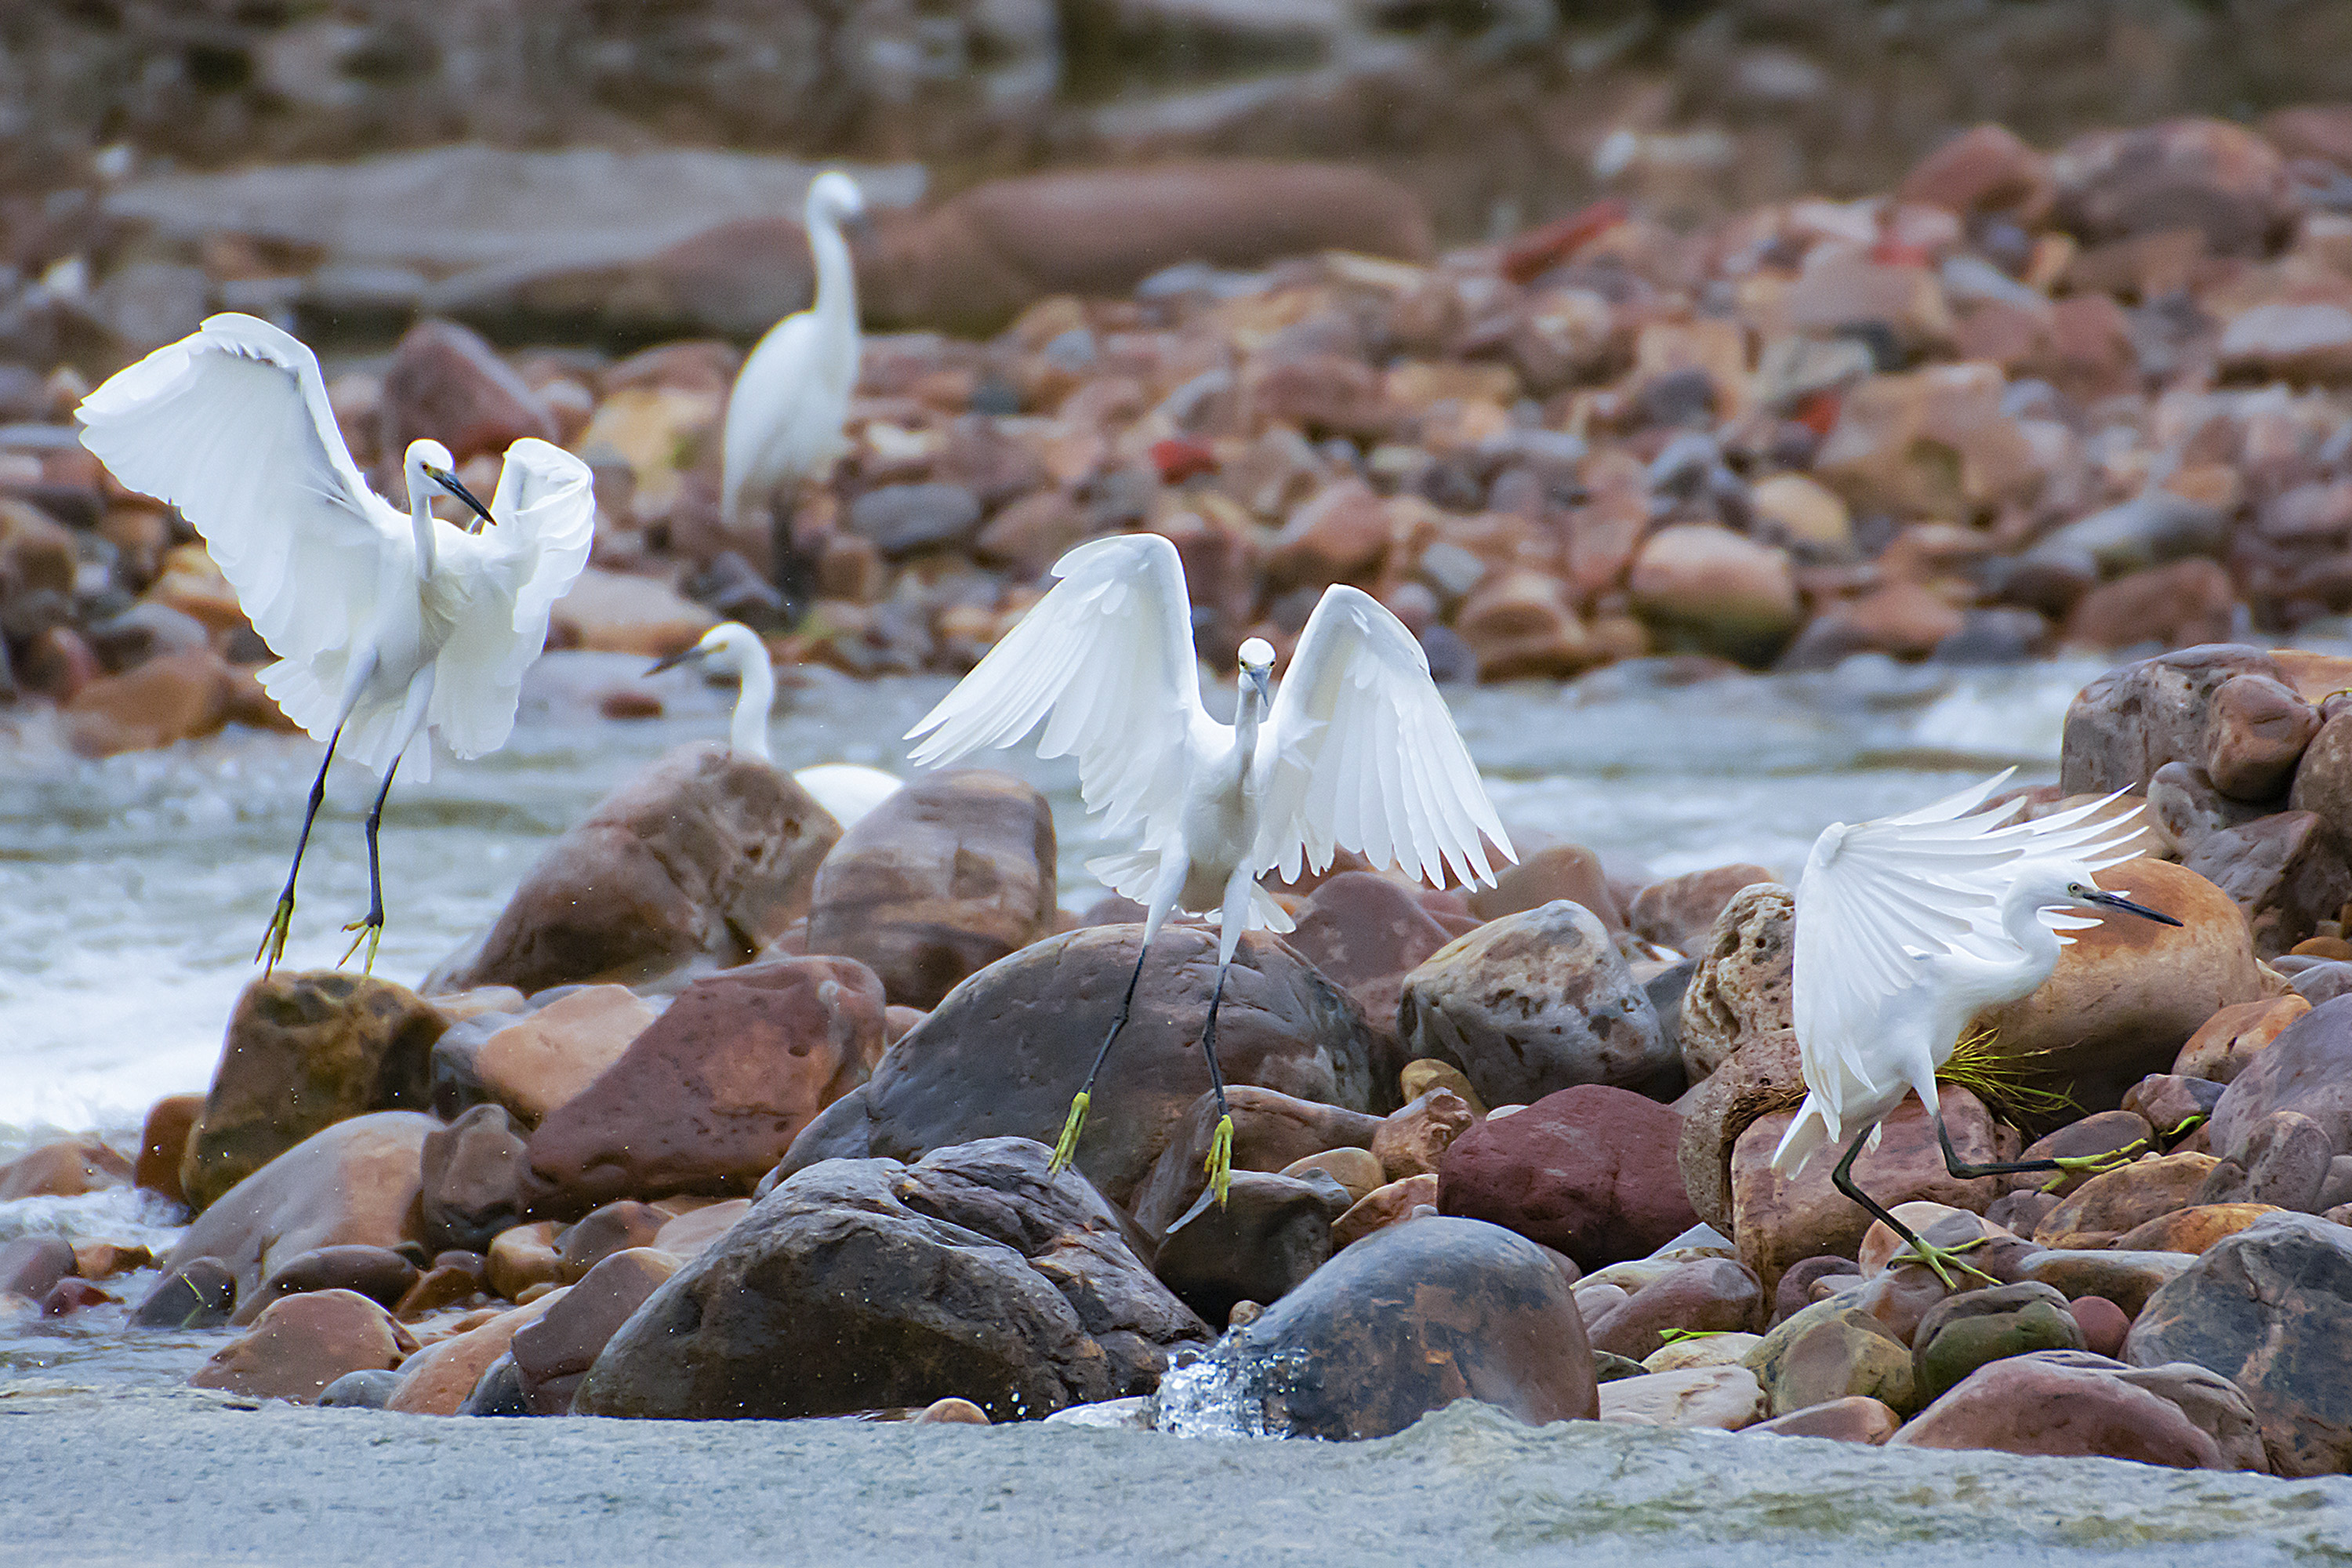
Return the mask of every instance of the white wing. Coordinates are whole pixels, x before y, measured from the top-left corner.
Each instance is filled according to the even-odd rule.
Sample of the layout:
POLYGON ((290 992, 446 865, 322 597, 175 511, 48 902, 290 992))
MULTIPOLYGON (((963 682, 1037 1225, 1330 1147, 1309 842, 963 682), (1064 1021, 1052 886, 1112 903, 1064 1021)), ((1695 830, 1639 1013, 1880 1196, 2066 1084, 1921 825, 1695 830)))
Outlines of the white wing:
POLYGON ((925 766, 948 763, 976 750, 1014 744, 1043 721, 1040 757, 1076 756, 1087 810, 1107 812, 1113 830, 1139 818, 1156 833, 1172 829, 1183 801, 1189 752, 1197 728, 1214 725, 1202 706, 1189 605, 1180 556, 1171 542, 1158 534, 1134 534, 1093 541, 1066 553, 1052 570, 1062 580, 995 645, 965 679, 907 733, 928 737, 909 755, 925 766))
POLYGON ((204 539, 256 629, 283 662, 264 676, 289 716, 321 740, 335 725, 351 639, 373 623, 384 585, 413 573, 414 547, 404 518, 370 491, 341 438, 315 357, 299 340, 260 320, 234 313, 213 316, 192 336, 156 351, 108 380, 80 405, 81 440, 125 486, 174 504, 204 539))
POLYGON ((1426 668, 1426 656, 1413 637, 1385 607, 1360 590, 1342 584, 1328 588, 1307 623, 1272 709, 1255 762, 1260 814, 1254 863, 1295 880, 1304 863, 1318 871, 1330 865, 1335 846, 1360 850, 1376 864, 1396 864, 1438 884, 1449 870, 1464 883, 1495 879, 1482 834, 1507 861, 1517 858, 1426 668))
MULTIPOLYGON (((1793 1019, 1808 1084, 1827 1083, 1833 1060, 1864 1082, 1877 1082, 1864 1056, 1883 1031, 1887 1002, 1922 980, 1916 958, 1958 949, 1993 959, 2014 953, 2001 927, 2000 899, 2021 860, 2063 858, 2094 870, 2132 857, 2125 844, 2138 829, 2129 816, 2093 820, 2104 799, 2032 821, 2011 822, 2021 802, 1983 812, 1977 808, 2011 776, 2008 772, 1910 813, 1857 825, 1832 824, 1816 841, 1798 887, 1792 991, 1793 1019)), ((2043 920, 2061 927, 2095 923, 2045 913, 2043 920)))
POLYGON ((438 568, 427 588, 429 603, 448 620, 450 631, 436 659, 435 686, 426 721, 456 755, 470 758, 498 749, 511 731, 521 677, 544 647, 551 609, 582 571, 592 545, 594 506, 591 470, 578 458, 545 441, 527 437, 509 447, 490 509, 496 522, 473 534, 444 522, 436 523, 438 568))

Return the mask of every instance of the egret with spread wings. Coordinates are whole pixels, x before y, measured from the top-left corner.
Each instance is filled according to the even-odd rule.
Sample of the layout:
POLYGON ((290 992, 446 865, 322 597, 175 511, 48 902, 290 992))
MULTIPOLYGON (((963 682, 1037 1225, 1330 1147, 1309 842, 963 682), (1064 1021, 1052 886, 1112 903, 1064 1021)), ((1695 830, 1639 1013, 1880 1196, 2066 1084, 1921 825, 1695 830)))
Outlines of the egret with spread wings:
POLYGON ((1889 1227, 1949 1286, 1953 1249, 1928 1246, 1853 1184, 1851 1168, 1885 1118, 1915 1091, 1934 1121, 1948 1170, 1957 1177, 2077 1168, 2080 1159, 1966 1164, 1958 1158, 1940 1111, 1936 1078, 1977 1012, 2028 995, 2051 974, 2069 931, 2099 923, 2064 910, 2117 911, 2178 927, 2179 921, 2095 886, 2094 874, 2136 857, 2137 814, 2101 817, 2102 800, 2027 821, 2013 821, 2021 803, 1979 810, 2008 773, 1921 809, 1858 825, 1832 824, 1815 842, 1797 890, 1792 1006, 1807 1098, 1772 1157, 1773 1169, 1795 1175, 1822 1146, 1852 1138, 1832 1178, 1839 1190, 1889 1227))
POLYGON ((1221 924, 1217 974, 1201 1038, 1220 1116, 1207 1164, 1220 1204, 1229 1183, 1232 1127, 1214 1047, 1217 1010, 1228 969, 1244 930, 1290 931, 1294 925, 1258 879, 1327 868, 1339 847, 1434 881, 1492 882, 1496 858, 1517 859, 1412 634, 1371 596, 1345 584, 1328 587, 1307 623, 1278 692, 1272 683, 1273 647, 1255 637, 1241 645, 1237 712, 1232 725, 1212 719, 1202 701, 1189 597, 1177 549, 1162 535, 1135 534, 1094 541, 1066 553, 1053 569, 1059 582, 911 731, 917 763, 944 763, 982 748, 1013 745, 1042 723, 1041 757, 1076 756, 1085 805, 1140 841, 1136 851, 1089 860, 1087 869, 1147 910, 1139 957, 1118 1014, 1071 1108, 1054 1155, 1055 1169, 1070 1163, 1103 1062, 1128 1020, 1150 942, 1173 910, 1212 914, 1221 924))
MULTIPOLYGON (((315 355, 289 333, 250 316, 225 313, 113 376, 81 404, 82 440, 127 487, 173 503, 204 539, 253 626, 278 658, 259 678, 278 707, 328 749, 308 801, 291 868, 257 957, 271 967, 283 955, 303 851, 339 746, 383 778, 365 823, 372 898, 345 959, 365 941, 371 967, 384 919, 376 836, 394 773, 415 735, 428 730, 461 759, 498 750, 511 731, 522 674, 543 648, 551 609, 584 565, 593 535, 593 500, 588 467, 552 444, 528 437, 510 446, 492 503, 487 509, 457 478, 450 451, 435 440, 413 441, 404 456, 408 507, 398 509, 371 491, 341 438, 315 355), (428 502, 436 489, 456 497, 492 529, 472 532, 434 517, 428 502)), ((429 745, 412 771, 430 776, 429 745)))

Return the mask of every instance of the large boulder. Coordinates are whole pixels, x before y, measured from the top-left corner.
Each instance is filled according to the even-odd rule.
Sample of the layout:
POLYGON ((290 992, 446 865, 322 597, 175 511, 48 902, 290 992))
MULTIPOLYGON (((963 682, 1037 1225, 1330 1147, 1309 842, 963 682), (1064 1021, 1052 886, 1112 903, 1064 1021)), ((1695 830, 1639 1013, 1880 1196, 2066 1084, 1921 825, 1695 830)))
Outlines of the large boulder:
POLYGON ((744 963, 806 912, 818 865, 840 837, 839 825, 781 769, 713 742, 676 748, 611 794, 541 855, 488 930, 445 962, 425 984, 428 994, 508 984, 527 994, 556 985, 595 979, 634 984, 699 960, 722 966, 744 963))
POLYGON ((1495 920, 1445 946, 1406 976, 1399 1013, 1399 1030, 1408 1054, 1458 1065, 1486 1104, 1527 1103, 1575 1084, 1604 1084, 1669 1098, 1681 1089, 1682 1065, 1643 987, 1635 982, 1602 922, 1582 905, 1563 900, 1495 920))
POLYGON ((550 1112, 530 1135, 520 1198, 529 1213, 568 1218, 620 1197, 696 1194, 717 1196, 747 1194, 819 1112, 864 1079, 883 1053, 883 991, 873 973, 853 959, 803 956, 748 965, 694 982, 587 1088, 550 1112))
POLYGON ((1576 1304, 1559 1268, 1543 1248, 1506 1230, 1474 1220, 1427 1216, 1388 1226, 1346 1248, 1255 1321, 1224 1336, 1210 1352, 1165 1379, 1157 1403, 1160 1427, 1183 1431, 1197 1415, 1212 1421, 1238 1404, 1269 1435, 1342 1439, 1385 1436, 1463 1397, 1498 1406, 1528 1425, 1596 1417, 1600 1408, 1593 1363, 1576 1304))
POLYGON ((191 1224, 163 1265, 169 1272, 204 1257, 220 1260, 236 1275, 239 1298, 252 1293, 266 1276, 297 1255, 320 1247, 348 1244, 390 1248, 424 1240, 418 1231, 423 1142, 441 1126, 429 1115, 388 1110, 353 1117, 313 1134, 231 1188, 191 1224))
POLYGON ((425 1109, 429 1055, 447 1020, 405 987, 358 974, 331 971, 268 976, 251 983, 237 1000, 205 1104, 181 1155, 180 1179, 190 1206, 200 1211, 268 1163, 331 1123, 371 1111, 425 1109))
POLYGON ((858 958, 879 976, 891 1003, 929 1010, 963 978, 1049 933, 1055 924, 1056 851, 1052 816, 1042 795, 1025 783, 993 770, 966 770, 911 781, 862 818, 826 858, 815 879, 807 934, 807 952, 858 958))
POLYGON ((2219 1445, 2173 1402, 2097 1371, 2027 1357, 2011 1357, 1980 1367, 1896 1433, 1887 1447, 1996 1450, 2032 1455, 2099 1456, 2187 1468, 2225 1468, 2219 1445))
POLYGON ((2336 1155, 2352 1154, 2352 994, 2331 999, 2295 1017, 2262 1048, 2251 1055, 2225 1089, 2212 1112, 2209 1141, 2214 1149, 2233 1152, 2249 1142, 2256 1128, 2275 1113, 2291 1110, 2316 1124, 2336 1155))
POLYGON ((1126 1245, 1118 1218, 1079 1177, 1046 1175, 1047 1149, 1028 1140, 1000 1137, 940 1152, 911 1166, 883 1159, 822 1163, 780 1184, 730 1230, 656 1289, 603 1349, 573 1398, 580 1414, 676 1418, 789 1417, 925 1404, 949 1395, 971 1399, 996 1420, 1034 1418, 1068 1405, 1150 1392, 1172 1345, 1208 1337, 1202 1323, 1148 1272, 1126 1245))
POLYGON ((2137 1316, 2122 1359, 2139 1368, 2188 1361, 2225 1376, 2243 1393, 2259 1423, 2272 1468, 2284 1477, 2338 1474, 2352 1467, 2352 1229, 2308 1215, 2281 1213, 2223 1238, 2149 1297, 2137 1316))
MULTIPOLYGON (((1135 964, 1139 925, 1090 927, 1034 943, 964 981, 889 1050, 868 1082, 844 1095, 807 1127, 778 1170, 785 1176, 826 1158, 878 1156, 911 1162, 943 1147, 1003 1135, 1053 1142, 1108 1029, 1135 964)), ((1166 1145, 1211 1085, 1198 1040, 1214 979, 1216 933, 1195 926, 1168 926, 1154 942, 1129 1019, 1097 1082, 1076 1163, 1112 1203, 1129 1207, 1166 1145)), ((1276 939, 1258 931, 1244 937, 1224 984, 1217 1047, 1226 1084, 1264 1086, 1297 1099, 1379 1116, 1395 1106, 1395 1047, 1369 1027, 1352 1000, 1276 939)), ((1293 1149, 1275 1168, 1314 1150, 1293 1149)))
POLYGON ((1440 1164, 1440 1211, 1496 1223, 1567 1254, 1587 1270, 1647 1255, 1698 1222, 1682 1188, 1675 1155, 1680 1120, 1673 1110, 1638 1094, 1599 1084, 1561 1089, 1507 1117, 1477 1122, 1449 1144, 1440 1164))
POLYGON ((2104 794, 2116 790, 2145 792, 2158 769, 2172 762, 2205 764, 2215 691, 2235 677, 2254 676, 2277 682, 2284 675, 2279 661, 2264 651, 2237 643, 2199 645, 2120 667, 2092 680, 2074 698, 2066 716, 2062 744, 2060 786, 2065 795, 2104 794))
POLYGON ((1719 910, 1694 954, 1699 962, 1681 1001, 1679 1026, 1680 1047, 1688 1075, 1695 1083, 1711 1074, 1743 1046, 1792 1029, 1792 972, 1794 943, 1794 894, 1788 887, 1761 879, 1735 892, 1719 910))
POLYGON ((1407 886, 1393 878, 1371 872, 1343 871, 1323 881, 1309 898, 1286 942, 1334 982, 1355 996, 1369 1018, 1384 1023, 1395 1017, 1404 976, 1452 939, 1407 886))

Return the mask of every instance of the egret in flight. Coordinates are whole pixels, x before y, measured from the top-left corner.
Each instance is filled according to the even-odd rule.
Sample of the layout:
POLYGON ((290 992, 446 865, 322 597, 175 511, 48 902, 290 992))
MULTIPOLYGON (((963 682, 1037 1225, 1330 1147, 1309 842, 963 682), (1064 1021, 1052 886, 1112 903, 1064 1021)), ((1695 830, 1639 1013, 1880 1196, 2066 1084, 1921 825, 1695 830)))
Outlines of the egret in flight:
MULTIPOLYGON (((764 763, 773 763, 767 729, 776 690, 772 667, 764 643, 748 627, 737 622, 722 622, 692 646, 656 662, 646 673, 655 674, 691 662, 705 662, 734 671, 740 686, 730 721, 730 748, 764 763)), ((846 829, 904 785, 903 781, 883 770, 846 763, 821 764, 793 770, 793 780, 846 829)))
POLYGON ((1979 810, 2008 773, 1908 814, 1824 829, 1812 848, 1797 892, 1792 1005, 1807 1098, 1772 1156, 1772 1169, 1794 1176, 1822 1146, 1852 1137, 1832 1179, 1839 1191, 1892 1229, 1949 1288, 1954 1248, 1930 1247, 1853 1183, 1852 1165, 1885 1118, 1915 1091, 1935 1122, 1948 1172, 1958 1178, 2095 1165, 2084 1159, 1967 1164, 1958 1160, 1939 1109, 1937 1077, 1977 1012, 2028 995, 2051 974, 2070 931, 2100 923, 2065 910, 2117 911, 2175 927, 2179 921, 2095 886, 2095 873, 2135 858, 2136 813, 2100 819, 2101 800, 2028 821, 2011 821, 2022 803, 1979 810))
POLYGON ((1141 841, 1136 851, 1091 859, 1087 868, 1147 910, 1139 957, 1117 1016, 1070 1110, 1051 1162, 1056 1170, 1071 1162, 1102 1065, 1129 1016, 1150 942, 1173 910, 1209 914, 1221 924, 1216 978, 1201 1038, 1219 1114, 1206 1170, 1220 1204, 1227 1193, 1233 1127, 1213 1040, 1224 977, 1244 930, 1294 928, 1258 878, 1327 868, 1339 847, 1437 881, 1491 882, 1496 876, 1487 844, 1507 861, 1517 858, 1411 633, 1374 598, 1344 584, 1328 588, 1306 625, 1278 693, 1272 685, 1273 647, 1256 637, 1242 644, 1235 722, 1217 722, 1202 705, 1190 604, 1180 556, 1168 538, 1146 532, 1092 541, 1065 554, 1052 571, 1060 581, 911 731, 914 763, 941 764, 983 748, 1013 745, 1042 722, 1041 757, 1076 756, 1086 806, 1141 841))
POLYGON ((784 318, 766 333, 745 361, 730 395, 722 433, 722 518, 730 530, 748 522, 751 509, 767 504, 781 488, 818 471, 843 450, 843 429, 859 364, 859 326, 853 261, 841 226, 864 216, 864 201, 856 182, 835 170, 818 174, 804 197, 804 226, 815 266, 814 298, 810 308, 784 318))
MULTIPOLYGON (((494 752, 509 738, 523 673, 542 649, 551 606, 578 575, 590 550, 594 506, 588 467, 551 443, 526 437, 509 447, 493 501, 487 509, 457 478, 450 451, 433 439, 411 442, 403 458, 408 506, 398 509, 372 492, 341 439, 315 355, 300 342, 268 322, 234 312, 210 317, 196 332, 119 372, 81 403, 82 441, 125 486, 175 505, 205 542, 249 620, 278 658, 259 678, 283 712, 328 747, 308 800, 292 866, 256 958, 274 969, 289 935, 301 858, 339 746, 383 779, 364 824, 372 897, 344 961, 365 941, 370 969, 384 920, 376 835, 394 773, 414 737, 428 729, 460 759, 494 752), (436 489, 456 498, 492 529, 468 531, 433 516, 428 504, 436 489)), ((415 772, 430 776, 430 744, 418 754, 415 772)))

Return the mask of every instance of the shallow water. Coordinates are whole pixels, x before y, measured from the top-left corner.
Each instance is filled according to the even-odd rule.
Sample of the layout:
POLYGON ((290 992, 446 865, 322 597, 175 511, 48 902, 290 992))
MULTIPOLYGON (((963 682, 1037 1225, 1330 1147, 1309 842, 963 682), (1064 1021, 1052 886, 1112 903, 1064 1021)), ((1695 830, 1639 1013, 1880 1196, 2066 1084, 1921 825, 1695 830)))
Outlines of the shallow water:
MULTIPOLYGON (((0 1155, 46 1129, 97 1127, 125 1134, 158 1095, 204 1088, 278 887, 320 748, 305 738, 241 730, 166 750, 87 763, 71 757, 42 721, 0 721, 0 1155)), ((2064 705, 2099 665, 2083 660, 1983 670, 1909 669, 1865 658, 1822 676, 1693 679, 1673 663, 1620 666, 1570 686, 1458 689, 1450 698, 1506 821, 1524 845, 1565 837, 1664 875, 1741 859, 1792 874, 1822 826, 1923 801, 2000 766, 2018 764, 2025 783, 2053 775, 2064 705)), ((491 916, 541 847, 614 784, 672 744, 721 733, 730 693, 682 670, 644 683, 638 659, 559 653, 534 668, 513 742, 498 754, 397 783, 383 829, 389 919, 377 972, 412 983, 491 916), (646 683, 663 693, 668 711, 658 721, 607 721, 594 709, 603 690, 646 683)), ((903 732, 947 685, 938 678, 854 682, 820 672, 780 700, 772 735, 779 757, 795 766, 834 760, 901 767, 903 732)), ((333 964, 345 946, 340 927, 364 910, 367 880, 359 829, 372 782, 356 770, 336 773, 305 870, 287 963, 298 968, 333 964)), ((1067 763, 1001 752, 1002 763, 1048 791, 1063 838, 1064 901, 1081 908, 1099 894, 1081 868, 1096 846, 1067 763)))

